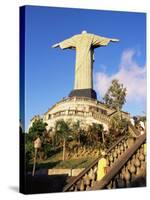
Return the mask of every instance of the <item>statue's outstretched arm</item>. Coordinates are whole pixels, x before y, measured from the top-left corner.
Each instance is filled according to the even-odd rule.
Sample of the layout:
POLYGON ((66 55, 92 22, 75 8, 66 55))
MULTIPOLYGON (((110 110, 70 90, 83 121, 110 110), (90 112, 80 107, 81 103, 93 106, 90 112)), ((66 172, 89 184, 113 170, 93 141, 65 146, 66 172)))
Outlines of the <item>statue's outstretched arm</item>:
POLYGON ((120 39, 112 38, 103 37, 95 35, 94 34, 93 41, 93 46, 96 48, 100 46, 106 46, 110 43, 108 42, 118 42, 119 40, 120 39))
POLYGON ((59 47, 60 44, 58 43, 53 45, 52 44, 52 48, 56 48, 59 47))
POLYGON ((75 44, 76 42, 74 38, 74 37, 67 39, 58 43, 53 45, 52 48, 60 47, 62 49, 71 49, 75 48, 75 44))
POLYGON ((109 40, 112 42, 119 42, 120 40, 119 39, 115 39, 115 37, 113 40, 113 38, 109 40))

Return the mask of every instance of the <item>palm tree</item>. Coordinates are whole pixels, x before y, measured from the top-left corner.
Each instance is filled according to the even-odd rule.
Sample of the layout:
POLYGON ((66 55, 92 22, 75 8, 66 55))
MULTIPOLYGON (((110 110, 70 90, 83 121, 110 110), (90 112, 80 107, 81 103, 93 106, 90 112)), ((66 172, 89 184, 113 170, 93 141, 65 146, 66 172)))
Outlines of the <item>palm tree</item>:
POLYGON ((80 142, 80 136, 81 130, 80 126, 80 122, 78 119, 78 121, 73 123, 72 125, 72 129, 73 137, 77 142, 80 147, 81 140, 80 142))
POLYGON ((94 138, 93 139, 97 142, 94 144, 99 146, 98 143, 100 143, 102 138, 102 142, 103 146, 105 142, 104 132, 104 128, 102 124, 93 123, 92 128, 92 134, 94 138))
POLYGON ((59 120, 56 122, 55 129, 56 134, 61 141, 62 141, 63 145, 62 144, 63 148, 63 154, 62 159, 64 162, 65 158, 66 146, 66 142, 71 136, 71 131, 69 122, 65 122, 64 120, 59 120))
POLYGON ((105 141, 104 132, 104 128, 102 124, 96 124, 96 126, 99 136, 100 134, 102 138, 102 142, 104 145, 105 141))
POLYGON ((88 125, 87 132, 86 130, 87 134, 87 146, 89 147, 93 146, 93 144, 95 140, 94 141, 94 136, 95 132, 93 130, 93 126, 92 125, 88 125))

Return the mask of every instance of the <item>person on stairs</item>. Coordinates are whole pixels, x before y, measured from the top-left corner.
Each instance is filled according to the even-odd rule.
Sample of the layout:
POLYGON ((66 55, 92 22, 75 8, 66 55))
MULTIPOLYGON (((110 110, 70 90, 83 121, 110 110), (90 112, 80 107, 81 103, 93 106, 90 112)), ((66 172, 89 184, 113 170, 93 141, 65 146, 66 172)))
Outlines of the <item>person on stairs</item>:
POLYGON ((106 175, 107 171, 107 164, 106 153, 107 152, 103 151, 101 153, 102 156, 98 162, 97 175, 97 181, 99 181, 106 175))

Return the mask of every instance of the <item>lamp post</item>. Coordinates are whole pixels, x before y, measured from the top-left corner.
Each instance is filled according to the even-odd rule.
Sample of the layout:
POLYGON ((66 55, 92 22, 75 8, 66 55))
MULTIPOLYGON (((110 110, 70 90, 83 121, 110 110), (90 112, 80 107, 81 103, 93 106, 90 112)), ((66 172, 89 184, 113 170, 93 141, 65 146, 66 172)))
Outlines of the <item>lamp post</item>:
POLYGON ((34 147, 35 151, 34 162, 33 167, 32 176, 36 175, 35 174, 36 158, 37 156, 37 150, 41 148, 41 140, 39 136, 34 142, 34 147))

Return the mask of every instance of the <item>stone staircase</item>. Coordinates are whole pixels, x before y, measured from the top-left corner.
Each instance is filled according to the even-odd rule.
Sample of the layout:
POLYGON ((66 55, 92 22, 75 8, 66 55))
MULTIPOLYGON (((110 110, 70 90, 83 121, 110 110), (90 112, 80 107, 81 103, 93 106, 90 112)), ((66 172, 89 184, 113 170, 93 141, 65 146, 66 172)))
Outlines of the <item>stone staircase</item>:
MULTIPOLYGON (((111 148, 107 150, 107 158, 109 169, 108 173, 104 176, 102 180, 98 181, 96 180, 97 178, 97 168, 100 157, 96 159, 90 165, 77 176, 70 181, 63 189, 64 192, 71 191, 80 191, 97 190, 102 189, 121 188, 132 187, 145 186, 146 184, 146 155, 145 150, 146 134, 144 134, 144 135, 136 137, 130 137, 124 136, 119 139, 111 148)), ((136 136, 137 134, 133 128, 132 130, 136 136)))

